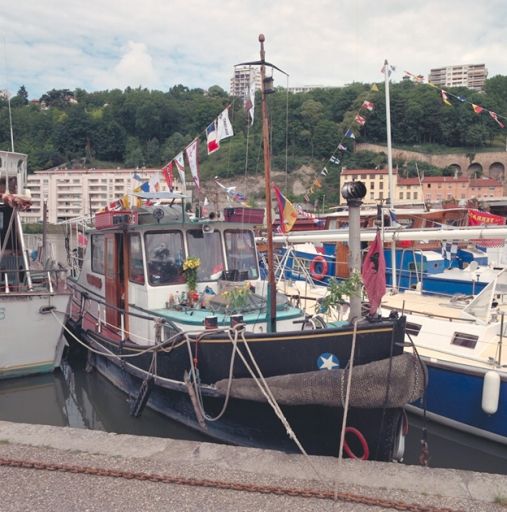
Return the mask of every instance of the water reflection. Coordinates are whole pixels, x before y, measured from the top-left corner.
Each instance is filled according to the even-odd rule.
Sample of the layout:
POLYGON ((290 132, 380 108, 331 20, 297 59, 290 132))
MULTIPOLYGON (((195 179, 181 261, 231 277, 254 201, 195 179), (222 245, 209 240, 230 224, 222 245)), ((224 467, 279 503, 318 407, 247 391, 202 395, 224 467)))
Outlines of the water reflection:
POLYGON ((0 381, 0 420, 82 428, 128 434, 175 438, 180 439, 210 441, 207 437, 166 418, 158 413, 146 408, 140 418, 130 417, 128 397, 112 385, 97 372, 86 373, 82 360, 74 358, 65 360, 59 370, 52 374, 0 381))
MULTIPOLYGON (((53 374, 0 381, 0 420, 82 428, 127 434, 167 437, 178 439, 212 441, 207 437, 167 418, 148 408, 144 409, 141 418, 130 417, 128 397, 96 372, 86 373, 82 358, 74 357, 65 359, 61 368, 53 374)), ((428 435, 431 467, 453 468, 507 474, 507 446, 485 441, 429 422, 428 435)), ((423 424, 421 417, 409 416, 410 429, 407 438, 404 463, 409 464, 418 464, 423 424)))

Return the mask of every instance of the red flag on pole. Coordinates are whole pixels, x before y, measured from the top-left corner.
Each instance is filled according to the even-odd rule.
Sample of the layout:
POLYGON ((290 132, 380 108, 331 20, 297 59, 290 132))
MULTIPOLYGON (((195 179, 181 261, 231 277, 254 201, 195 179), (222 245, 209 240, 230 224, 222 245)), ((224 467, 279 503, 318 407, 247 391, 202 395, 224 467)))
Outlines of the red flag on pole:
POLYGON ((162 168, 162 173, 164 177, 168 187, 171 192, 173 191, 174 187, 173 165, 173 161, 172 161, 162 168))
POLYGON ((369 314, 374 316, 380 304, 382 298, 386 291, 386 267, 382 241, 379 230, 375 238, 368 250, 362 266, 362 276, 366 292, 368 296, 370 307, 369 314))

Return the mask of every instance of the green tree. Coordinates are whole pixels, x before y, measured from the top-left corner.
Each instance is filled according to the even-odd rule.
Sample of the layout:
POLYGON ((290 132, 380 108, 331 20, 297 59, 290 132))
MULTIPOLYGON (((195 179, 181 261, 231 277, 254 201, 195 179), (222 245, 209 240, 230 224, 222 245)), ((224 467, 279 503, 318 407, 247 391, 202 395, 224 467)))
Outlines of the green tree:
POLYGON ((126 166, 129 167, 135 168, 144 166, 145 162, 143 152, 140 144, 137 138, 133 137, 128 137, 125 150, 124 161, 126 166))
POLYGON ((148 141, 146 145, 146 149, 145 153, 146 157, 146 165, 155 167, 160 166, 161 160, 161 153, 160 146, 159 142, 157 138, 153 138, 148 141))

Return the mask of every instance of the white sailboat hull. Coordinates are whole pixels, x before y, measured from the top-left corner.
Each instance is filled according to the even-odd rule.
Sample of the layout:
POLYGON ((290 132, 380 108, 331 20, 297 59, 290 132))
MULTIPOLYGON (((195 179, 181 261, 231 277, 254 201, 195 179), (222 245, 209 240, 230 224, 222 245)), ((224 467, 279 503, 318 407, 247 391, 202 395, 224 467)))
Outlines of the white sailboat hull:
POLYGON ((25 376, 30 374, 51 372, 60 365, 62 352, 66 342, 62 334, 62 327, 69 300, 69 293, 9 293, 1 295, 0 302, 0 379, 25 376))

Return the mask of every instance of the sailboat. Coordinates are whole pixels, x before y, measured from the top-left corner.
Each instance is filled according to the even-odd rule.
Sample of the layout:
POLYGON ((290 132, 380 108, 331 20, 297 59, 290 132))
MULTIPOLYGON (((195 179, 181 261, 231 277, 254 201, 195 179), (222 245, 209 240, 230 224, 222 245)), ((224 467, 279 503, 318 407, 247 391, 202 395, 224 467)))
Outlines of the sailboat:
MULTIPOLYGON (((218 440, 239 445, 337 456, 343 450, 350 456, 388 461, 401 457, 406 425, 403 406, 421 396, 424 388, 424 374, 416 357, 402 353, 406 319, 401 315, 367 320, 357 315, 349 321, 326 324, 320 317, 310 317, 276 292, 272 254, 270 160, 266 91, 261 89, 268 230, 268 282, 260 278, 253 226, 232 217, 225 221, 208 218, 190 222, 184 208, 185 196, 174 192, 160 192, 158 204, 95 214, 95 227, 87 233, 88 242, 80 275, 69 280, 73 296, 68 324, 68 341, 85 346, 89 364, 130 397, 131 414, 138 417, 146 406, 218 440)), ((260 65, 263 84, 265 75, 264 36, 260 36, 260 65)))
POLYGON ((62 332, 68 305, 70 300, 70 293, 66 287, 66 276, 65 271, 43 268, 36 271, 31 267, 28 253, 26 249, 20 212, 30 207, 31 202, 30 197, 21 194, 26 181, 27 165, 27 155, 13 152, 0 151, 0 328, 2 333, 0 344, 0 379, 50 372, 59 366, 65 342, 62 332))

